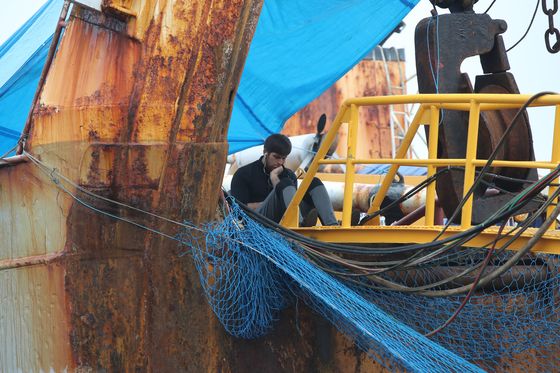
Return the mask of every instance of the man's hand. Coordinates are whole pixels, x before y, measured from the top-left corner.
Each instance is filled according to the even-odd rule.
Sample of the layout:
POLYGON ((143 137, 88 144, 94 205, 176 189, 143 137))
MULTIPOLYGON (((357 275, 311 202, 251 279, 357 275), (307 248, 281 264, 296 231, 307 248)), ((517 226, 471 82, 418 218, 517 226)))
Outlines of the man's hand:
POLYGON ((273 187, 274 187, 279 183, 280 179, 279 177, 281 173, 282 173, 284 169, 283 166, 281 166, 276 168, 270 172, 270 179, 273 187))

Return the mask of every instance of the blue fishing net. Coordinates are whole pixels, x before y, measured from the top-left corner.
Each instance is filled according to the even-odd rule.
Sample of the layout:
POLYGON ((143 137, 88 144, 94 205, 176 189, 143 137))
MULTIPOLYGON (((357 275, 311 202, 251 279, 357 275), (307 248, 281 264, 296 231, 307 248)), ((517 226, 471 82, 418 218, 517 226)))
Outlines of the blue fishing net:
MULTIPOLYGON (((530 371, 555 371, 559 365, 555 347, 560 341, 558 317, 559 260, 553 255, 531 255, 520 261, 500 277, 478 290, 451 324, 430 338, 423 336, 441 325, 454 313, 465 296, 432 297, 373 289, 367 282, 349 282, 328 274, 309 259, 299 246, 247 217, 235 204, 232 210, 222 221, 205 226, 205 236, 186 230, 181 240, 192 243, 191 249, 208 301, 225 329, 234 336, 244 338, 257 338, 272 329, 278 312, 297 297, 327 319, 379 362, 393 370, 408 370, 426 372, 506 371, 512 369, 530 371)), ((436 266, 406 271, 385 272, 384 277, 408 286, 421 286, 458 273, 482 260, 485 254, 479 249, 460 248, 447 253, 436 266)), ((506 251, 495 256, 487 271, 507 260, 512 254, 506 251)))

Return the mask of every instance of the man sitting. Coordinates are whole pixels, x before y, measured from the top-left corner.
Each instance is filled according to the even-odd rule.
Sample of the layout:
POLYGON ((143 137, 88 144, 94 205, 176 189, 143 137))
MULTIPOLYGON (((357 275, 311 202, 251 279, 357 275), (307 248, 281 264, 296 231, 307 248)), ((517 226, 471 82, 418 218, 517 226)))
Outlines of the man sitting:
MULTIPOLYGON (((238 169, 232 179, 230 192, 233 197, 270 219, 279 223, 286 209, 296 192, 297 184, 297 179, 294 173, 283 165, 292 148, 289 138, 281 134, 274 134, 265 139, 263 155, 256 161, 238 169)), ((314 178, 300 205, 301 216, 307 217, 303 220, 300 215, 300 224, 304 226, 315 225, 317 213, 323 225, 338 225, 333 210, 331 202, 325 187, 319 179, 314 178)))

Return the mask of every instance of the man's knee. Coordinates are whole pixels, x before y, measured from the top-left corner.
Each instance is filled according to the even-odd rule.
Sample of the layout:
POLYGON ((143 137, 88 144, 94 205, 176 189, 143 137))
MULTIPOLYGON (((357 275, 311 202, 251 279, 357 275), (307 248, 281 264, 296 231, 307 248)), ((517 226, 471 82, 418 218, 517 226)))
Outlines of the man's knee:
POLYGON ((311 191, 317 187, 325 185, 321 182, 321 180, 316 177, 314 177, 311 182, 308 190, 311 191))
POLYGON ((275 187, 275 192, 277 196, 281 201, 283 197, 283 193, 285 189, 291 187, 295 189, 295 187, 289 178, 282 178, 275 187))
POLYGON ((319 178, 314 177, 311 182, 309 187, 303 198, 303 200, 312 205, 313 205, 313 200, 311 194, 315 188, 322 186, 324 186, 324 185, 319 178))

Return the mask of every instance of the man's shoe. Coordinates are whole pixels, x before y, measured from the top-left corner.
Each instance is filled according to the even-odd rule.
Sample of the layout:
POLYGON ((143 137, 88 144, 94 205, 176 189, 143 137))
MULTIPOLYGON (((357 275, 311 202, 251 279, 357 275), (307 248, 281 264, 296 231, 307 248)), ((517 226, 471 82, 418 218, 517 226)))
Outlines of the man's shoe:
POLYGON ((316 225, 317 223, 318 214, 316 209, 314 208, 309 211, 309 212, 303 219, 300 225, 300 227, 312 227, 316 225))
MULTIPOLYGON (((358 226, 361 218, 361 214, 360 210, 356 209, 353 209, 351 215, 351 226, 358 226)), ((338 220, 338 224, 332 224, 335 225, 342 225, 342 221, 340 220, 338 220)))

